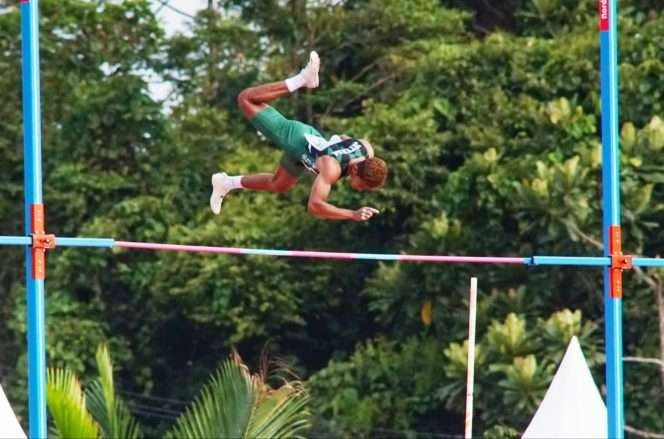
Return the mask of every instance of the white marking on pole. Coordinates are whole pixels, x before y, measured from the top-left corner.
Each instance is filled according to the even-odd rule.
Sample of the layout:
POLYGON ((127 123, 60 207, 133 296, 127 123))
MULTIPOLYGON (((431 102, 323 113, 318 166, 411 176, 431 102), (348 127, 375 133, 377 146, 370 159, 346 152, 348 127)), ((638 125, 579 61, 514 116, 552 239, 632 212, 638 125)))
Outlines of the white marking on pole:
POLYGON ((470 287, 469 312, 469 333, 468 346, 467 369, 467 386, 466 399, 465 422, 465 439, 472 439, 473 407, 474 383, 475 338, 476 316, 477 288, 477 278, 472 277, 470 287))

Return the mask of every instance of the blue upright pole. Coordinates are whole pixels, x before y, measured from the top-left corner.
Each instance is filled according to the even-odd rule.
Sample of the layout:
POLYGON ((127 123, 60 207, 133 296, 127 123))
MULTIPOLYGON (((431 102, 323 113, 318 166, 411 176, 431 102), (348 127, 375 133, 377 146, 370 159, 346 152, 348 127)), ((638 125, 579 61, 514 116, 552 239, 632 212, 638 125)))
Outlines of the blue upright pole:
MULTIPOLYGON (((618 119, 617 22, 617 0, 599 0, 600 28, 601 95, 602 147, 603 167, 602 177, 603 183, 603 229, 604 255, 609 257, 612 252, 620 252, 620 217, 618 119)), ((609 267, 604 267, 606 370, 608 438, 624 438, 624 433, 622 349, 622 284, 619 273, 609 267)))
MULTIPOLYGON (((42 204, 41 133, 38 13, 38 0, 21 0, 21 18, 24 138, 25 228, 26 236, 35 232, 35 225, 43 227, 43 218, 37 218, 34 212, 44 210, 34 208, 42 204)), ((45 337, 44 283, 43 276, 36 275, 34 263, 36 256, 30 244, 26 248, 26 264, 28 343, 29 432, 30 438, 47 438, 46 402, 45 337)))

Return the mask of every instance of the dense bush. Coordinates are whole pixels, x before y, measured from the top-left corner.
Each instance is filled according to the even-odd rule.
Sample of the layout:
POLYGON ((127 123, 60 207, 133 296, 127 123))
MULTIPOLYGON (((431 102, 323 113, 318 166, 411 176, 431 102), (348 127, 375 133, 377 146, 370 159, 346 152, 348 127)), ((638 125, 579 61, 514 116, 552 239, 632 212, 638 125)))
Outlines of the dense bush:
MULTIPOLYGON (((397 0, 257 2, 230 0, 198 14, 189 33, 166 37, 146 1, 98 2, 42 0, 41 5, 45 199, 49 231, 61 235, 197 244, 374 252, 519 256, 600 254, 601 238, 598 44, 595 2, 561 0, 511 1, 490 12, 480 2, 397 0), (299 69, 314 46, 322 55, 321 88, 274 103, 284 113, 319 126, 326 133, 344 132, 370 139, 390 167, 389 182, 381 192, 358 193, 343 185, 332 192, 332 202, 346 206, 375 205, 382 213, 369 223, 319 221, 306 214, 307 178, 287 195, 232 193, 220 217, 212 217, 207 206, 209 175, 222 168, 232 174, 274 170, 279 154, 244 121, 234 105, 238 91, 251 84, 282 79, 299 69), (149 91, 148 70, 174 83, 172 99, 160 103, 149 91)), ((523 430, 544 392, 570 335, 579 334, 597 382, 603 382, 602 351, 603 300, 601 271, 588 269, 333 262, 73 249, 57 249, 49 257, 47 313, 49 366, 67 366, 84 378, 91 375, 94 348, 106 340, 121 366, 119 385, 128 395, 169 397, 148 403, 177 411, 176 400, 188 400, 233 345, 255 364, 266 344, 304 378, 311 377, 318 432, 333 432, 341 436, 398 431, 458 434, 462 429, 468 277, 480 278, 477 433, 508 436, 523 430)), ((622 5, 620 26, 621 170, 625 252, 654 256, 661 253, 663 236, 657 225, 664 205, 664 126, 661 99, 664 19, 653 1, 633 0, 622 5)), ((22 211, 19 15, 17 5, 0 2, 0 95, 0 129, 2 234, 21 234, 22 211)), ((14 401, 25 401, 25 321, 22 250, 3 248, 0 305, 2 383, 14 401)), ((661 274, 655 270, 625 275, 625 355, 661 358, 661 274)), ((625 369, 626 422, 645 430, 663 431, 661 376, 631 366, 625 369)), ((159 417, 145 419, 157 436, 162 430, 159 417)))

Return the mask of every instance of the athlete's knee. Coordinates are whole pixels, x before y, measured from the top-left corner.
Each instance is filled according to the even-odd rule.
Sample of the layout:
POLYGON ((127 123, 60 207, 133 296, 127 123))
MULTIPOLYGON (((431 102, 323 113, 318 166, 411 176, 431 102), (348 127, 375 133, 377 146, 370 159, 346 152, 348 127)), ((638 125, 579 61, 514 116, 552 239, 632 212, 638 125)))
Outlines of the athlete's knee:
POLYGON ((288 192, 293 185, 294 184, 288 181, 283 181, 278 179, 276 180, 272 180, 271 183, 272 192, 277 193, 284 193, 288 192))
POLYGON ((293 185, 288 185, 281 183, 273 183, 272 186, 272 192, 277 193, 285 193, 289 191, 292 186, 293 185))

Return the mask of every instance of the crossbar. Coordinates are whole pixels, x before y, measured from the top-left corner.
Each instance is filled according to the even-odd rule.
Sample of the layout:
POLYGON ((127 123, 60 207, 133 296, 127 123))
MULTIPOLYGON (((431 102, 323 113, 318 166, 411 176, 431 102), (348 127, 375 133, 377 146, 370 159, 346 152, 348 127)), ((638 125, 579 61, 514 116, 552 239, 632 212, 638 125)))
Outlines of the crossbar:
MULTIPOLYGON (((118 241, 111 238, 92 238, 56 237, 56 247, 122 248, 126 249, 198 253, 265 256, 307 258, 336 260, 361 260, 440 263, 492 264, 499 265, 558 266, 611 267, 611 257, 556 256, 508 257, 484 256, 426 255, 416 254, 362 253, 301 250, 268 249, 216 246, 172 244, 148 242, 118 241)), ((0 245, 11 246, 26 246, 31 245, 32 241, 30 237, 15 236, 0 236, 0 245)), ((632 261, 634 266, 647 267, 664 267, 664 258, 634 257, 632 261)))

